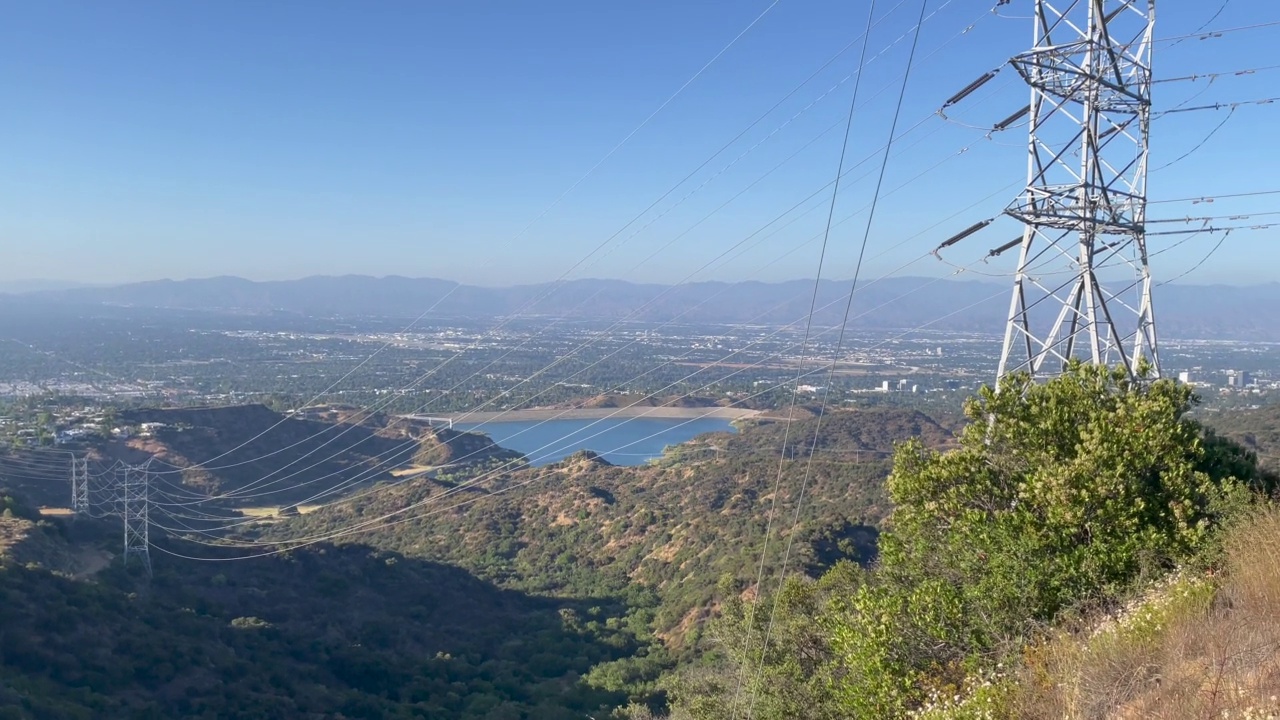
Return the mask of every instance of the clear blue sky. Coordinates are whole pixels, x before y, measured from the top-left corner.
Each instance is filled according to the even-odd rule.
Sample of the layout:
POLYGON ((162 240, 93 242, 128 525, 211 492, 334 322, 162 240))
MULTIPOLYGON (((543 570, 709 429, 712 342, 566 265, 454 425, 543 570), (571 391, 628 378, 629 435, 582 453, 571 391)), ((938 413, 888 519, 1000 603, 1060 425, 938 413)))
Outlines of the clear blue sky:
MULTIPOLYGON (((820 197, 802 208, 814 210, 774 234, 756 234, 743 255, 703 271, 698 269, 831 180, 852 82, 841 82, 857 64, 856 46, 630 228, 622 228, 859 34, 867 4, 835 0, 781 0, 723 56, 562 202, 524 229, 769 5, 773 0, 465 2, 41 2, 7 3, 0 39, 0 282, 33 278, 109 282, 233 274, 260 280, 347 273, 431 276, 492 285, 576 277, 617 277, 641 281, 812 277, 825 208, 820 197), (798 150, 795 157, 716 213, 712 212, 798 150), (620 231, 605 252, 570 271, 576 261, 620 231)), ((928 0, 939 12, 925 24, 898 131, 923 123, 902 139, 884 184, 891 191, 948 157, 952 158, 882 201, 869 244, 868 278, 896 270, 962 227, 1000 211, 1025 179, 1025 134, 1016 130, 988 139, 962 123, 987 126, 1026 103, 1026 90, 1009 70, 956 109, 957 124, 929 117, 940 101, 1030 43, 1029 0, 1015 0, 994 17, 986 0, 928 0)), ((1151 198, 1280 188, 1277 105, 1241 108, 1202 150, 1151 177, 1151 198)), ((894 43, 916 21, 919 0, 878 0, 879 25, 871 35, 868 67, 849 151, 851 165, 883 144, 910 40, 894 43)), ((1157 45, 1156 75, 1166 77, 1276 64, 1280 26, 1209 40, 1157 45)), ((1280 278, 1279 231, 1236 234, 1188 282, 1262 282, 1280 278)), ((1159 85, 1156 109, 1171 107, 1205 89, 1192 104, 1280 96, 1280 70, 1245 77, 1159 85)), ((1195 146, 1226 115, 1222 110, 1171 116, 1153 123, 1153 168, 1195 146)), ((1159 0, 1158 38, 1190 32, 1218 9, 1217 1, 1159 0)), ((1257 212, 1280 208, 1280 196, 1202 205, 1153 205, 1151 217, 1257 212)), ((826 276, 849 277, 863 227, 859 218, 835 228, 826 276)), ((1280 8, 1268 0, 1231 0, 1212 28, 1280 20, 1280 8)), ((835 215, 844 218, 871 200, 876 159, 851 173, 835 215)), ((1217 239, 1200 237, 1158 256, 1157 272, 1168 278, 1194 265, 1217 239)), ((1017 231, 1004 221, 950 256, 966 265, 1017 231)), ((899 271, 916 275, 946 273, 948 268, 929 257, 899 271)), ((1006 262, 977 268, 990 273, 1009 272, 1006 262)))

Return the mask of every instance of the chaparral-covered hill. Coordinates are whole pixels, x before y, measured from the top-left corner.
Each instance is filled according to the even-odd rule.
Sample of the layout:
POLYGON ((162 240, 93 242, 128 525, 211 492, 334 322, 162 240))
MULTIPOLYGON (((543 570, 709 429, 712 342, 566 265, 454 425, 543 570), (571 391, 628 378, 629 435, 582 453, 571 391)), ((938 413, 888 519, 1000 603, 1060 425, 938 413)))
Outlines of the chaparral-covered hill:
POLYGON ((354 489, 395 479, 391 472, 399 468, 501 460, 519 461, 521 455, 495 445, 487 436, 433 426, 425 422, 338 406, 323 406, 288 415, 278 413, 260 404, 238 406, 121 410, 116 419, 121 427, 146 430, 121 439, 94 439, 63 452, 10 450, 0 453, 0 482, 21 490, 32 504, 65 508, 70 498, 70 456, 89 457, 95 474, 119 461, 139 465, 150 459, 155 495, 158 502, 188 503, 211 496, 219 507, 284 506, 331 501, 354 489))
POLYGON ((717 584, 726 576, 744 583, 754 579, 768 527, 771 535, 765 562, 768 569, 780 568, 789 544, 792 571, 817 573, 842 558, 865 562, 873 557, 877 527, 889 509, 883 489, 895 443, 916 436, 935 448, 951 443, 952 431, 915 410, 872 408, 798 420, 791 424, 773 421, 745 423, 741 434, 713 433, 672 448, 664 459, 643 466, 615 467, 586 451, 544 467, 488 472, 473 478, 433 478, 404 483, 267 528, 262 538, 287 542, 337 532, 354 524, 388 515, 387 519, 345 539, 406 554, 461 565, 503 585, 539 593, 575 598, 605 589, 611 592, 646 591, 651 602, 652 628, 678 649, 696 640, 700 620, 710 613, 717 584), (812 465, 807 460, 817 430, 817 442, 812 465), (790 523, 800 507, 794 533, 790 523))

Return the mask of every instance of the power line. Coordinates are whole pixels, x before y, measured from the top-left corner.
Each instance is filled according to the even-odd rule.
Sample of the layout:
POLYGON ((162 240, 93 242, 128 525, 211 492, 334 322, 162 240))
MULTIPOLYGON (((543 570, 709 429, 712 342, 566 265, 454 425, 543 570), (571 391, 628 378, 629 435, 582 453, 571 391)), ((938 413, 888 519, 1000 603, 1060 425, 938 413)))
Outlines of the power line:
MULTIPOLYGON (((566 278, 580 266, 585 262, 594 256, 615 239, 628 227, 639 219, 645 213, 659 202, 667 196, 683 183, 697 171, 697 169, 683 180, 680 181, 656 201, 625 225, 623 227, 597 246, 595 249, 590 252, 567 270, 552 284, 552 289, 547 291, 537 298, 528 302, 514 313, 509 315, 505 318, 497 325, 493 328, 481 338, 472 343, 472 345, 462 351, 464 353, 479 346, 479 343, 484 339, 492 336, 499 329, 504 326, 513 318, 517 316, 527 308, 531 307, 535 305, 556 291, 560 285, 562 285, 566 278)), ((414 387, 430 377, 457 358, 461 356, 461 354, 455 354, 438 365, 432 370, 421 376, 407 387, 411 388, 414 387)), ((248 460, 228 465, 215 467, 211 467, 208 463, 213 461, 208 461, 191 466, 192 467, 203 467, 210 470, 223 469, 230 467, 247 464, 255 460, 250 459, 252 460, 248 460)), ((270 453, 267 453, 256 459, 259 459, 271 456, 279 453, 296 446, 308 440, 308 438, 305 438, 291 445, 280 448, 270 453)), ((747 131, 745 130, 737 136, 720 150, 715 153, 705 162, 698 169, 705 166, 710 160, 719 155, 725 149, 734 142, 736 141, 737 137, 741 137, 747 131)), ((954 36, 945 43, 944 42, 944 46, 949 43, 956 38, 968 32, 968 30, 972 28, 973 24, 971 23, 969 27, 966 28, 955 36, 954 36)), ((789 93, 787 97, 789 97, 795 93, 798 89, 808 83, 810 79, 816 75, 816 73, 803 82, 796 89, 789 93)), ((752 127, 759 122, 770 113, 772 112, 772 108, 768 111, 753 123, 746 129, 748 130, 752 127)), ((895 41, 883 50, 879 53, 882 54, 888 50, 891 47, 901 40, 899 37, 899 40, 895 41)), ((224 457, 232 452, 234 452, 241 448, 237 447, 238 448, 233 448, 225 453, 219 457, 224 457)), ((390 399, 384 403, 377 408, 380 409, 389 405, 392 400, 390 399)), ((164 471, 170 473, 182 472, 182 468, 176 468, 170 471, 164 471)), ((267 429, 263 431, 263 435, 276 427, 278 427, 279 423, 267 429)), ((247 441, 239 447, 241 447, 258 438, 254 438, 247 441)), ((830 64, 830 62, 835 59, 833 57, 831 61, 830 59, 823 67, 830 64)), ((372 409, 371 409, 365 412, 371 413, 377 411, 372 409)), ((314 402, 321 396, 318 396, 310 402, 314 402)), ((781 104, 781 100, 779 103, 775 104, 775 108, 781 104)), ((634 237, 634 233, 633 235, 629 237, 634 237)), ((949 2, 952 0, 948 0, 948 4, 949 2)), ((837 53, 837 57, 838 55, 841 53, 837 53)), ((326 433, 327 431, 321 431, 326 433)), ((708 67, 710 64, 708 62, 708 67)), ((673 99, 675 97, 673 94, 673 99)), ((637 132, 639 129, 637 127, 637 132)), ((620 143, 619 147, 622 145, 620 143)), ((603 160, 600 162, 603 163, 603 160)), ((328 392, 327 390, 324 392, 328 392)), ((622 241, 625 242, 626 240, 622 241)))
POLYGON ((1227 232, 1269 229, 1280 226, 1280 223, 1265 223, 1256 225, 1207 227, 1195 229, 1167 231, 1148 233, 1148 236, 1166 236, 1187 234, 1191 234, 1227 232))
POLYGON ((1231 221, 1249 219, 1256 217, 1260 217, 1280 215, 1280 211, 1268 211, 1240 214, 1176 218, 1170 218, 1147 220, 1148 224, 1182 223, 1197 222, 1205 222, 1217 220, 1226 220, 1231 221))
POLYGON ((1280 96, 1250 100, 1240 101, 1222 102, 1190 107, 1181 107, 1152 113, 1153 118, 1175 114, 1196 111, 1229 109, 1233 111, 1237 108, 1243 106, 1255 106, 1272 104, 1280 100, 1280 96))
MULTIPOLYGON (((800 361, 797 367, 797 375, 793 383, 792 396, 785 424, 778 470, 767 516, 764 543, 756 588, 762 583, 765 554, 771 535, 786 454, 785 450, 793 424, 799 389, 799 374, 803 369, 811 331, 814 309, 817 303, 833 217, 853 123, 871 25, 875 10, 876 0, 871 0, 867 12, 867 28, 859 62, 858 79, 852 91, 832 189, 825 229, 823 235, 800 354, 800 361)), ((753 622, 755 608, 754 603, 748 617, 746 637, 744 641, 743 666, 733 698, 732 716, 736 719, 749 655, 751 626, 753 622)), ((748 715, 752 712, 749 704, 748 715)))
POLYGON ((1280 65, 1270 65, 1231 71, 1222 71, 1210 73, 1202 73, 1176 77, 1156 79, 1152 80, 1153 85, 1173 82, 1188 81, 1197 81, 1203 79, 1208 79, 1211 81, 1220 77, 1235 77, 1252 75, 1256 73, 1280 69, 1280 65))
MULTIPOLYGON (((635 128, 618 143, 599 161, 524 227, 510 242, 518 241, 535 224, 569 195, 678 97, 770 12, 781 0, 774 0, 771 4, 755 18, 635 128)), ((314 403, 391 345, 389 341, 325 390, 308 401, 306 406, 314 403)), ((209 464, 244 447, 280 426, 286 419, 282 418, 279 422, 264 430, 257 436, 225 452, 221 455, 193 466, 209 469, 224 469, 220 468, 209 468, 209 464)), ((459 285, 455 285, 408 326, 402 332, 414 326, 456 291, 459 285)), ((182 472, 182 468, 161 473, 182 472)), ((544 296, 533 301, 535 303, 546 297, 544 296)), ((563 275, 557 283, 563 280, 563 275)))
MULTIPOLYGON (((958 152, 954 155, 948 156, 942 161, 936 164, 931 168, 921 173, 907 182, 905 183, 904 183, 888 193, 886 193, 886 195, 897 191, 908 185, 921 177, 930 170, 939 166, 944 162, 952 158, 960 155, 963 154, 969 150, 969 147, 964 147, 966 148, 963 148, 958 152)), ((784 212, 782 216, 779 216, 779 218, 792 211, 801 205, 805 202, 810 198, 814 197, 824 189, 831 186, 831 183, 829 183, 823 187, 818 189, 805 200, 803 200, 795 205, 794 204, 791 208, 784 212)), ((908 134, 916 129, 921 126, 924 122, 928 120, 931 116, 926 116, 923 119, 911 128, 900 135, 899 134, 899 138, 904 137, 908 134)), ((245 497, 244 492, 245 488, 242 488, 232 493, 230 493, 224 496, 218 496, 207 498, 210 499, 219 499, 219 497, 233 497, 231 496, 245 497)), ((855 168, 859 166, 864 162, 871 159, 876 156, 880 152, 878 151, 873 151, 873 153, 869 155, 853 167, 855 168)), ((667 245, 663 247, 668 247, 674 242, 680 238, 683 234, 683 232, 680 236, 676 236, 672 241, 667 243, 667 245)), ((854 216, 852 215, 850 216, 845 218, 838 223, 836 224, 840 224, 846 221, 852 217, 854 216)), ((481 369, 476 371, 477 372, 472 373, 471 377, 473 377, 477 374, 481 372, 483 372, 484 368, 481 369)), ((348 428, 344 429, 340 434, 340 435, 350 431, 353 428, 348 428)), ((928 56, 926 57, 930 57, 941 49, 941 47, 937 49, 936 49, 928 56)), ((961 36, 964 33, 959 33, 951 38, 951 40, 953 40, 957 37, 961 36)), ((301 460, 301 458, 300 458, 289 464, 292 465, 301 460)), ((271 474, 274 474, 284 469, 285 468, 281 468, 274 472, 271 474)), ((195 502, 198 502, 202 499, 198 498, 194 498, 195 502)), ((522 341, 521 345, 525 344, 524 343, 530 341, 527 339, 524 341, 522 341)), ((713 213, 724 207, 724 205, 723 205, 715 211, 712 211, 713 213)), ((752 236, 748 236, 747 240, 748 239, 753 236, 757 234, 758 233, 753 233, 752 236)), ((627 316, 630 317, 637 311, 633 311, 632 313, 627 316)), ((423 404, 423 406, 418 409, 421 410, 427 406, 423 404)), ((618 321, 621 322, 625 322, 626 318, 622 319, 624 320, 618 321)), ((311 454, 312 453, 306 453, 308 454, 303 456, 305 457, 311 454)), ((691 279, 692 275, 688 278, 686 278, 686 280, 691 279)), ((332 442, 332 440, 336 440, 338 438, 334 438, 329 442, 332 442)), ((490 365, 490 367, 493 363, 491 361, 490 365)), ((775 170, 778 168, 776 167, 773 169, 775 170)), ((331 458, 335 456, 330 456, 330 460, 331 458)), ((768 172, 773 172, 773 170, 772 170, 768 172)), ((776 222, 776 218, 773 222, 776 222)), ((274 482, 270 484, 274 484, 275 480, 274 482)), ((584 303, 586 302, 588 301, 584 301, 584 303)), ((325 443, 326 445, 329 443, 325 443)), ((298 473, 294 473, 295 475, 298 473)), ((772 224, 772 222, 771 223, 768 224, 772 224)), ((945 42, 944 45, 945 47, 945 42)), ((852 171, 851 169, 850 172, 852 171)), ((682 283, 684 282, 683 280, 682 283)), ((616 322, 615 325, 616 327, 616 322)), ((295 445, 297 444, 296 442, 295 445)), ((288 467, 287 465, 286 468, 288 467)))
MULTIPOLYGON (((944 223, 970 210, 975 206, 986 202, 1008 190, 1016 183, 1012 183, 1008 186, 999 189, 969 206, 954 213, 949 217, 941 219, 930 226, 915 234, 904 238, 884 250, 875 257, 879 257, 918 238, 935 229, 944 223)), ((344 486, 349 486, 370 478, 377 467, 366 470, 366 477, 356 476, 345 483, 323 491, 297 504, 306 504, 328 495, 332 495, 341 491, 344 486)), ((925 258, 927 253, 910 261, 869 283, 862 288, 863 289, 873 286, 885 279, 892 276, 925 258)), ((652 372, 657 369, 668 366, 678 361, 681 358, 674 358, 662 363, 630 380, 624 382, 619 387, 623 386, 652 372)), ((379 491, 385 488, 395 487, 395 485, 374 486, 375 487, 351 497, 342 498, 342 502, 350 501, 379 491)), ((770 315, 773 311, 782 307, 790 301, 785 301, 776 307, 764 311, 755 318, 745 324, 752 325, 760 319, 770 315)), ((558 414, 536 424, 530 428, 520 431, 517 436, 535 428, 546 422, 551 422, 570 410, 565 410, 558 414)), ((791 324, 777 330, 756 342, 762 342, 779 334, 792 325, 791 324)), ((758 343, 754 342, 745 348, 735 351, 719 362, 725 362, 733 356, 748 349, 758 343)), ((919 177, 919 176, 899 186, 885 196, 905 187, 919 177)), ((855 217, 859 213, 853 213, 835 224, 839 225, 855 217)), ((472 456, 470 454, 457 459, 456 462, 462 462, 472 456)), ((813 242, 821 238, 822 234, 820 233, 807 242, 813 242)), ((968 268, 955 266, 958 273, 968 270, 968 268)), ((684 382, 698 373, 682 378, 679 382, 684 382)), ((709 302, 720 294, 717 293, 703 302, 709 302)), ((784 256, 795 252, 799 246, 787 252, 784 256)), ((781 259, 777 258, 766 264, 767 266, 781 259)), ((250 521, 238 521, 234 524, 243 524, 250 521)), ((668 322, 675 322, 680 317, 678 316, 668 322)), ((692 349, 685 353, 683 357, 693 352, 692 349)), ((870 312, 878 309, 884 305, 873 308, 870 312)), ((938 278, 931 282, 938 282, 942 278, 938 278)), ((665 327, 669 323, 664 323, 661 327, 665 327)), ((315 481, 322 480, 326 478, 319 478, 315 481)), ((899 139, 905 135, 898 135, 899 139)), ((822 308, 830 307, 830 304, 822 308)), ((190 503, 183 503, 189 506, 190 503)), ((243 499, 244 495, 239 497, 243 499)))
POLYGON ((1156 43, 1161 43, 1194 39, 1206 40, 1219 38, 1232 33, 1272 27, 1280 26, 1280 20, 1203 32, 1197 31, 1193 33, 1156 39, 1151 42, 1156 43))
MULTIPOLYGON (((398 517, 434 502, 468 490, 506 470, 500 467, 455 486, 438 495, 411 504, 378 517, 356 523, 346 528, 328 532, 302 540, 266 543, 275 549, 246 555, 212 558, 184 555, 153 544, 157 549, 170 555, 191 560, 218 562, 259 558, 288 552, 321 542, 330 541, 415 520, 422 520, 437 514, 455 510, 482 498, 501 495, 545 478, 539 476, 486 491, 483 495, 476 495, 452 505, 414 516, 398 517)), ((997 298, 1005 292, 1000 291, 869 346, 868 351, 880 348, 997 298)), ((746 396, 746 401, 769 392, 772 388, 746 396)), ((731 376, 759 365, 763 360, 735 371, 731 376)), ((825 370, 825 366, 804 374, 803 379, 825 370)), ((682 425, 701 419, 704 415, 684 421, 682 425)), ((649 438, 642 438, 622 447, 626 447, 649 438)), ((936 278, 933 282, 940 281, 944 278, 936 278)))
MULTIPOLYGON (((804 320, 806 316, 802 317, 774 330, 763 337, 754 340, 746 346, 732 352, 728 355, 710 366, 702 368, 691 373, 648 395, 648 397, 657 397, 704 372, 727 361, 759 344, 772 339, 786 331, 799 322, 804 320)), ((758 361, 747 368, 736 370, 728 375, 715 379, 698 390, 704 390, 712 385, 728 379, 749 369, 756 367, 773 358, 781 357, 797 346, 793 345, 758 361)), ((883 276, 863 287, 869 287, 884 279, 893 275, 927 256, 926 253, 883 276)), ((773 308, 763 312, 745 324, 753 325, 760 319, 787 305, 790 301, 786 300, 773 308)), ((610 419, 622 410, 618 410, 585 426, 583 430, 589 429, 600 423, 610 419)), ((536 427, 545 423, 552 422, 573 409, 566 408, 559 413, 534 425, 536 427)), ((342 498, 340 502, 346 502, 376 492, 379 488, 375 487, 359 495, 348 498, 342 498)), ((304 504, 326 494, 336 492, 340 488, 334 488, 296 504, 304 504)), ((833 306, 845 298, 841 296, 819 309, 824 310, 833 306)), ((942 278, 936 278, 928 284, 912 291, 912 293, 921 291, 926 287, 942 280, 942 278)), ((867 315, 896 300, 892 300, 870 310, 859 317, 867 315)), ((475 451, 468 455, 455 459, 455 463, 464 461, 479 451, 475 451)), ((549 447, 554 443, 549 443, 531 452, 538 452, 549 447)), ((670 365, 680 359, 676 358, 662 363, 662 366, 670 365)), ((515 434, 517 436, 534 428, 527 428, 515 434)), ((238 525, 249 521, 239 521, 232 523, 238 525)), ((589 440, 600 433, 584 438, 589 440)), ((631 418, 623 422, 629 422, 636 418, 631 418)), ((360 478, 354 478, 351 482, 356 482, 360 478)), ((686 356, 694 350, 686 351, 686 356)), ((692 394, 698 391, 692 391, 685 396, 692 394)))
POLYGON ((1190 268, 1182 273, 1174 277, 1160 283, 1161 286, 1174 282, 1192 273, 1198 269, 1214 255, 1219 250, 1231 233, 1231 228, 1224 232, 1222 236, 1218 241, 1203 258, 1190 268))
MULTIPOLYGON (((903 245, 917 237, 933 229, 950 218, 944 218, 943 220, 938 222, 921 232, 913 236, 905 238, 897 243, 893 246, 888 248, 880 254, 882 255, 888 252, 894 248, 903 245)), ((341 490, 342 486, 340 485, 330 489, 323 491, 318 495, 313 497, 308 500, 301 502, 305 503, 325 495, 333 494, 341 490)), ((904 188, 916 180, 924 174, 922 172, 921 174, 902 184, 889 193, 886 193, 886 195, 896 191, 904 188)), ((392 486, 377 486, 367 491, 362 494, 367 494, 378 491, 385 487, 394 487, 392 486)), ((344 484, 350 485, 358 482, 362 479, 358 476, 353 478, 345 483, 344 484)), ((978 203, 974 203, 975 205, 993 197, 1003 191, 1003 189, 982 200, 978 201, 978 203)), ((903 269, 908 266, 915 263, 925 256, 920 256, 922 257, 912 261, 903 266, 899 270, 903 269)), ((836 224, 840 224, 847 221, 853 217, 854 217, 859 213, 855 213, 842 220, 836 224)), ((370 468, 369 474, 376 470, 376 468, 370 468)), ((543 422, 549 422, 555 418, 551 418, 543 422)), ((647 374, 652 371, 646 371, 646 373, 642 373, 642 375, 647 374)), ((953 216, 965 211, 960 211, 960 212, 953 214, 953 216)), ((963 271, 965 268, 961 268, 957 271, 963 271)), ((762 317, 769 311, 767 311, 760 316, 762 317)), ((670 364, 670 360, 668 363, 663 363, 663 365, 670 364)), ((240 495, 241 499, 242 498, 247 496, 240 495)), ((788 252, 788 254, 795 251, 793 250, 788 252)), ((906 136, 904 135, 906 134, 898 136, 901 137, 906 136)), ((815 236, 815 241, 819 236, 815 236)), ((937 165, 933 166, 937 168, 937 165)), ((898 271, 894 271, 895 274, 898 271)), ((355 496, 359 498, 359 495, 355 496)), ((875 284, 874 282, 871 284, 875 284)))
POLYGON ((1226 199, 1272 195, 1280 194, 1280 189, 1271 190, 1253 191, 1227 194, 1218 194, 1169 199, 1153 200, 1149 200, 1147 204, 1176 203, 1182 202, 1201 203, 1211 203, 1217 200, 1226 199))
MULTIPOLYGON (((759 338, 743 348, 734 351, 724 358, 709 366, 701 368, 648 395, 648 397, 657 397, 707 370, 726 362, 734 356, 749 349, 759 343, 774 337, 788 329, 793 325, 805 319, 802 316, 799 320, 777 329, 763 338, 759 338)), ((761 359, 745 367, 734 371, 725 376, 716 379, 700 388, 690 391, 686 396, 694 394, 746 371, 760 366, 775 357, 781 357, 792 349, 787 348, 779 352, 761 359)), ((473 486, 488 477, 492 477, 496 473, 511 469, 512 465, 508 463, 498 469, 469 481, 467 486, 473 486)), ((612 413, 589 424, 583 429, 588 429, 617 415, 622 410, 617 410, 612 413)), ((927 252, 915 260, 908 262, 898 269, 880 278, 881 280, 927 257, 927 252)), ((901 297, 888 301, 859 315, 861 317, 868 315, 878 310, 886 304, 904 299, 901 297)), ((939 277, 922 286, 911 291, 908 295, 918 292, 935 283, 944 279, 939 277)), ((825 310, 845 298, 842 296, 825 305, 821 309, 825 310)), ((542 422, 549 422, 566 413, 570 412, 569 408, 554 416, 542 422)), ((531 452, 539 452, 555 443, 549 443, 543 447, 531 452)), ((597 436, 605 431, 601 431, 584 439, 588 440, 597 436)), ((363 494, 371 493, 380 489, 375 487, 363 494)), ((355 498, 345 498, 341 501, 346 502, 355 498)), ((252 543, 258 545, 265 545, 273 543, 252 543)), ((760 317, 765 316, 769 311, 765 311, 760 317)), ((237 522, 234 524, 244 524, 244 522, 237 522)), ((960 268, 957 273, 961 272, 964 268, 960 268)), ((786 304, 785 300, 779 307, 786 304)), ((754 320, 747 323, 754 324, 754 320)), ((878 280, 869 285, 874 285, 878 280)), ((630 420, 623 421, 628 423, 630 420)))
MULTIPOLYGON (((861 242, 850 290, 841 322, 832 364, 825 387, 816 421, 813 440, 798 495, 772 607, 762 644, 756 683, 753 687, 747 718, 754 716, 754 708, 758 698, 759 684, 762 678, 767 650, 780 601, 800 515, 813 464, 813 452, 816 448, 838 359, 842 349, 849 317, 873 223, 890 157, 893 140, 900 117, 919 39, 919 24, 906 63, 906 68, 888 134, 887 147, 883 156, 861 242)), ((921 17, 925 12, 928 0, 921 0, 921 17)), ((827 229, 829 235, 831 217, 829 213, 827 229)), ((834 213, 835 198, 833 194, 831 209, 834 213)))
POLYGON ((532 220, 513 238, 512 242, 520 239, 538 222, 590 177, 637 134, 642 130, 659 114, 676 99, 772 10, 777 6, 780 0, 774 0, 727 44, 700 68, 657 108, 610 150, 592 167, 532 220))
MULTIPOLYGON (((965 28, 959 35, 962 35, 972 28, 973 25, 971 24, 970 26, 965 28)), ((201 464, 197 464, 197 466, 200 466, 209 467, 207 463, 211 461, 205 461, 205 463, 201 464)), ((180 472, 184 469, 182 468, 175 468, 174 472, 180 472)), ((251 462, 254 460, 247 460, 249 461, 245 461, 242 463, 236 463, 236 465, 248 463, 246 462, 251 462)), ((212 469, 220 469, 218 468, 209 468, 212 469)), ((224 453, 224 457, 226 454, 230 454, 228 453, 224 453)), ((884 50, 880 53, 883 54, 884 50)), ((257 459, 261 459, 260 457, 258 458, 254 458, 257 459)), ((936 13, 938 11, 935 11, 935 15, 936 13)), ((932 17, 932 15, 929 16, 932 17)), ((941 9, 940 7, 939 9, 941 9)), ((950 42, 949 40, 948 42, 950 42)), ((230 450, 229 452, 231 452, 230 450)), ((279 452, 278 450, 277 452, 279 452)), ((945 4, 944 5, 945 7, 945 4)), ((905 35, 904 36, 905 38, 905 35)), ((936 50, 935 51, 936 53, 936 50)), ((295 444, 296 446, 296 443, 295 444)))
MULTIPOLYGON (((1199 33, 1215 21, 1225 11, 1231 0, 1224 0, 1214 13, 1196 28, 1195 33, 1199 33)), ((1169 47, 1173 47, 1185 41, 1185 38, 1174 43, 1169 47)))

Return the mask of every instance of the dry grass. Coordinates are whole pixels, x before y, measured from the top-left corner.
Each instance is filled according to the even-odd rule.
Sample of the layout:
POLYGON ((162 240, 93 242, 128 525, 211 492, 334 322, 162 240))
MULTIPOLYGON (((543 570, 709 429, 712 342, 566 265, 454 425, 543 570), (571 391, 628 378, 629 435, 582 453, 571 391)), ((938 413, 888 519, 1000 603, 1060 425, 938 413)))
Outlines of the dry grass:
POLYGON ((1185 579, 1165 589, 1159 601, 1143 603, 1134 615, 1102 632, 1065 634, 1029 650, 1013 710, 1015 717, 1050 720, 1185 720, 1235 718, 1280 718, 1280 549, 1280 511, 1269 508, 1233 529, 1226 538, 1225 568, 1211 597, 1212 586, 1202 579, 1185 579))

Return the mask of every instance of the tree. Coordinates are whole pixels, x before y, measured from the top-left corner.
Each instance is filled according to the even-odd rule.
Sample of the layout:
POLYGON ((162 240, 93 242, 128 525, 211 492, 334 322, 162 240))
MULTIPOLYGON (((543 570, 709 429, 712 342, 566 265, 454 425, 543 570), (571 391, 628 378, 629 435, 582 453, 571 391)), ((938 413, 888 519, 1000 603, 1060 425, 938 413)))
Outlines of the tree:
POLYGON ((898 449, 888 488, 895 506, 880 544, 881 562, 871 582, 858 589, 827 622, 831 632, 842 704, 856 717, 892 717, 900 714, 932 687, 951 687, 977 665, 993 663, 1020 648, 1038 627, 1084 601, 1115 598, 1144 573, 1184 561, 1205 546, 1229 502, 1269 483, 1247 456, 1210 437, 1208 452, 1200 427, 1184 416, 1195 400, 1189 388, 1166 380, 1131 382, 1126 372, 1076 363, 1058 378, 1037 386, 1023 375, 1006 379, 997 391, 986 387, 965 408, 970 421, 956 449, 938 454, 911 440, 898 449))

